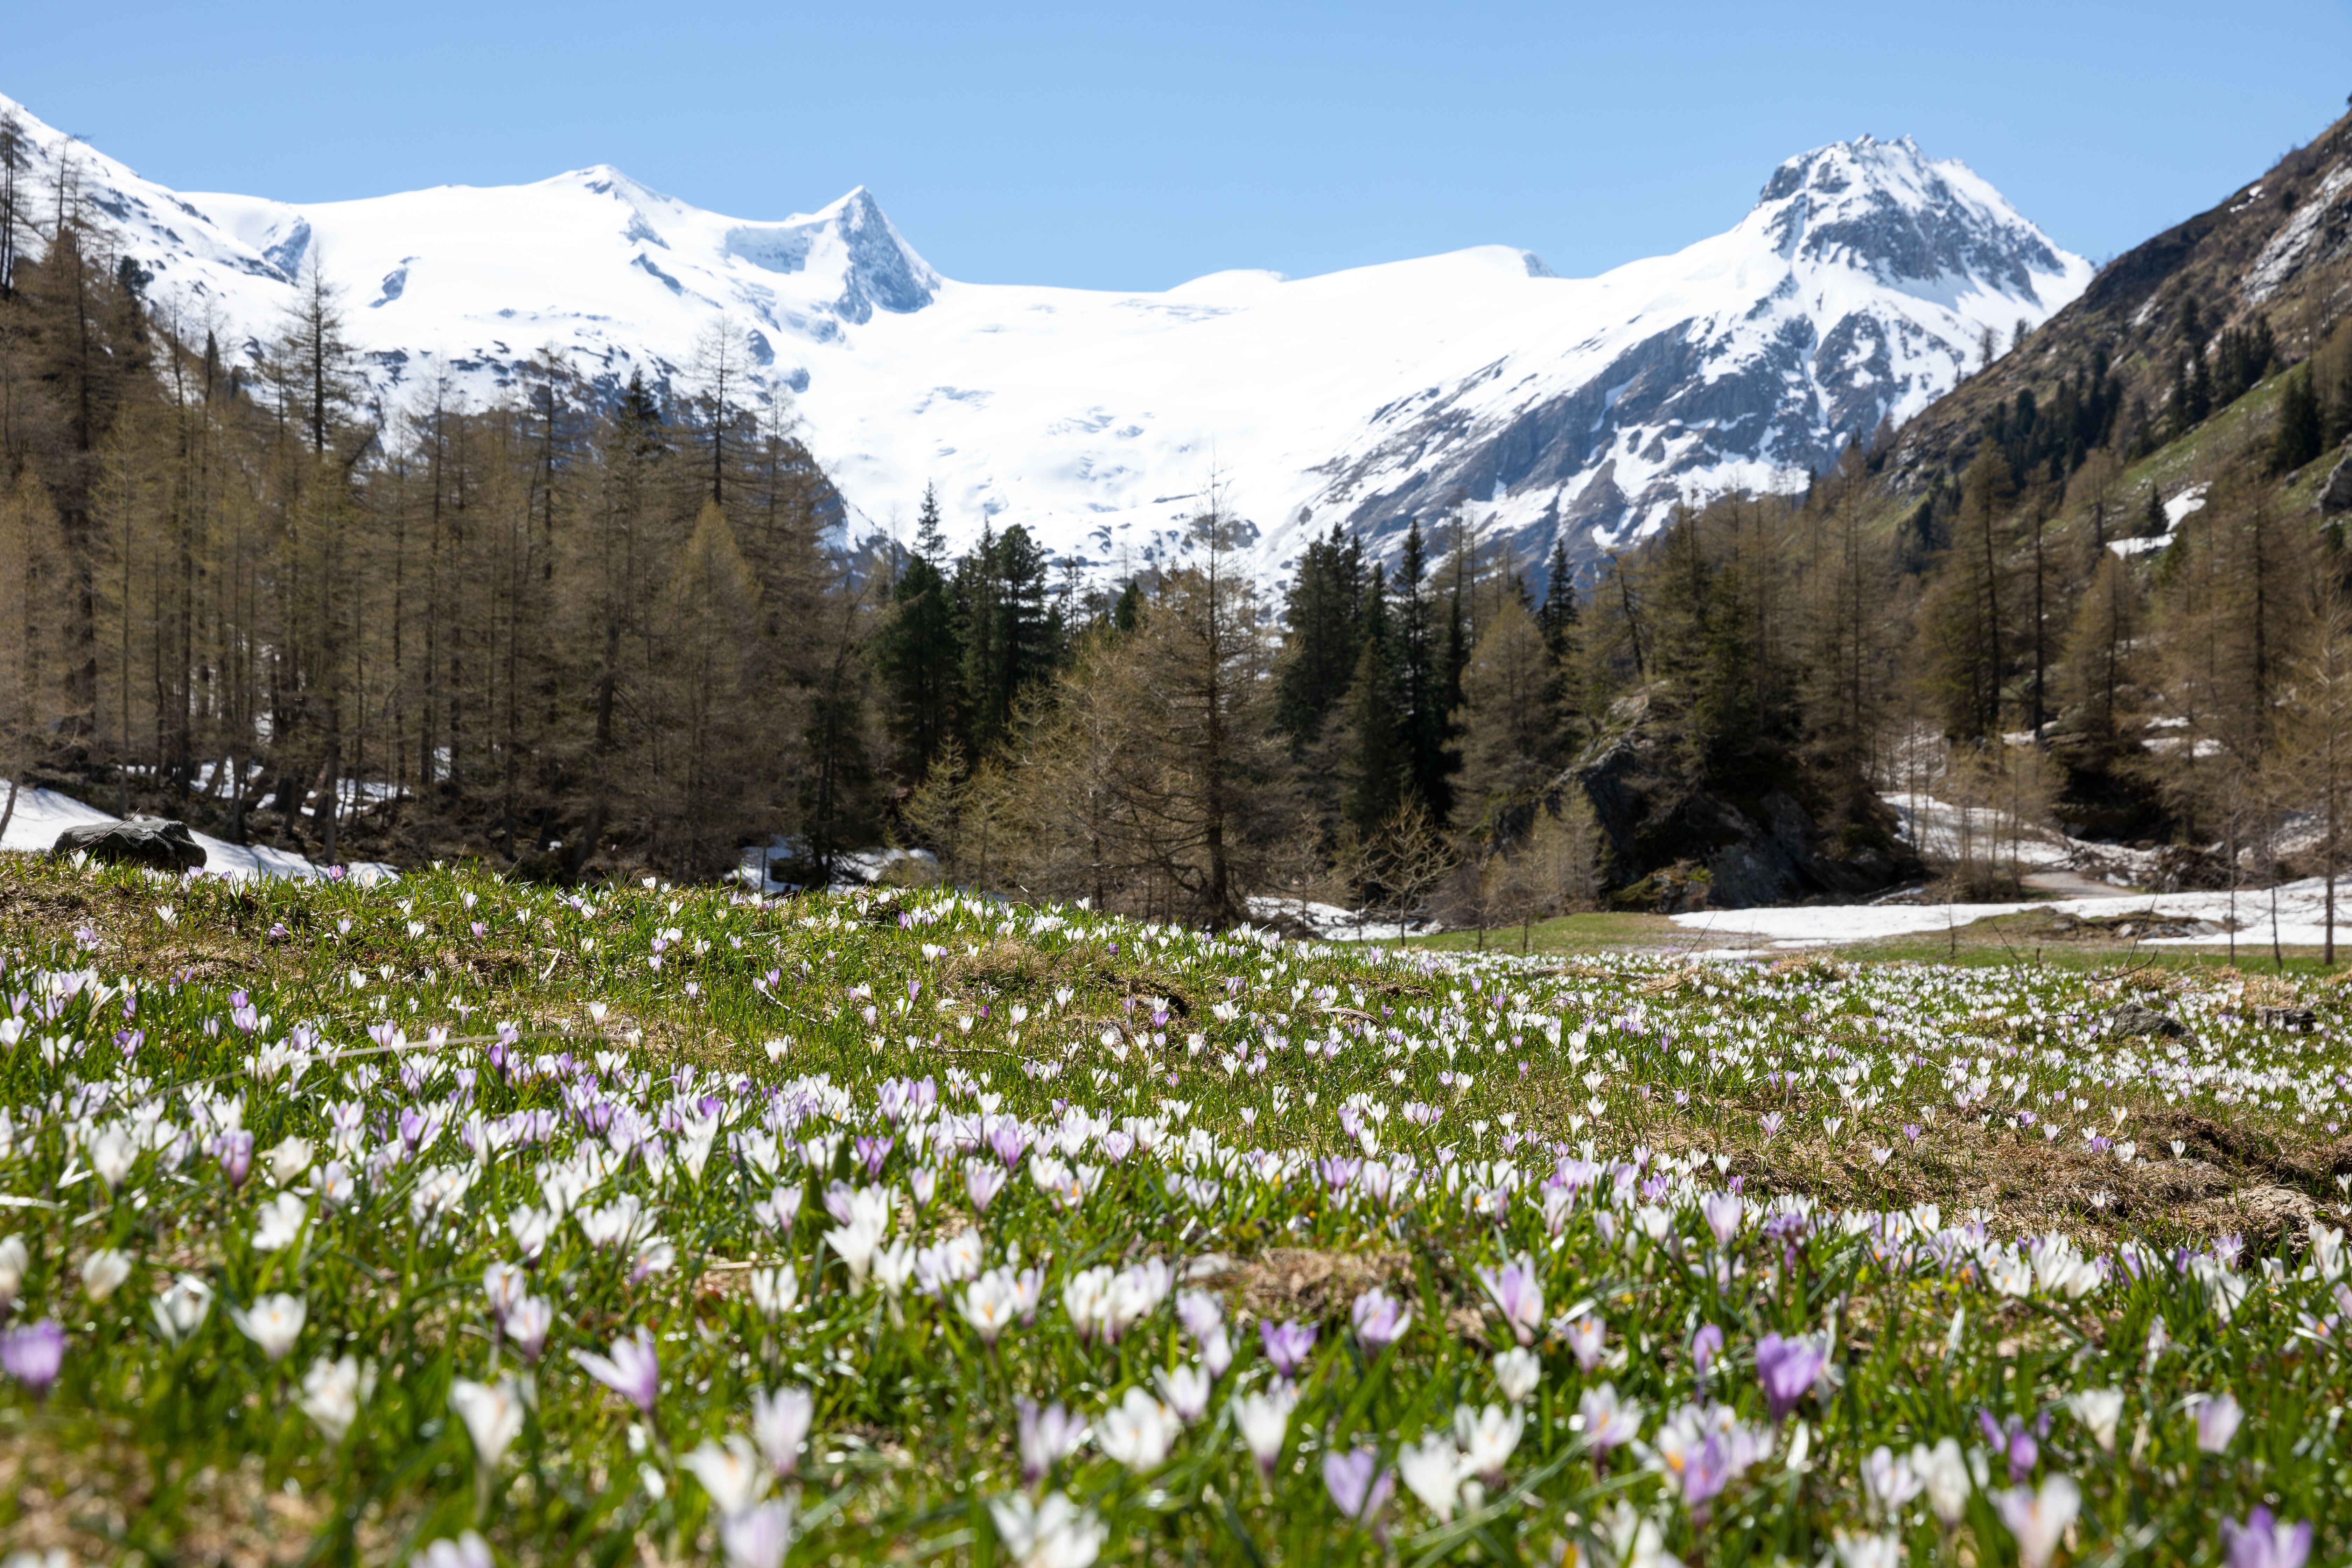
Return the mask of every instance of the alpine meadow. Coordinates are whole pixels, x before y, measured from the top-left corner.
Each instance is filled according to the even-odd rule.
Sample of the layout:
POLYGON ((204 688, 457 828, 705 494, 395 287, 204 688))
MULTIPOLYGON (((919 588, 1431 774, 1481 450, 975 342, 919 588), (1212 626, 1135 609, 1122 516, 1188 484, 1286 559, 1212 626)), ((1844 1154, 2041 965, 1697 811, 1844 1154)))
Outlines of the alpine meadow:
POLYGON ((599 164, 537 181, 308 202, 172 189, 0 98, 0 1568, 950 1563, 1846 1568, 2326 1568, 2352 1562, 2352 983, 2336 952, 2352 763, 2352 115, 2290 150, 2212 207, 2096 264, 2064 249, 1967 163, 1868 134, 1788 156, 1711 238, 1581 279, 1503 245, 1294 278, 1234 269, 1151 291, 963 281, 927 261, 866 188, 777 221, 723 216, 599 164))

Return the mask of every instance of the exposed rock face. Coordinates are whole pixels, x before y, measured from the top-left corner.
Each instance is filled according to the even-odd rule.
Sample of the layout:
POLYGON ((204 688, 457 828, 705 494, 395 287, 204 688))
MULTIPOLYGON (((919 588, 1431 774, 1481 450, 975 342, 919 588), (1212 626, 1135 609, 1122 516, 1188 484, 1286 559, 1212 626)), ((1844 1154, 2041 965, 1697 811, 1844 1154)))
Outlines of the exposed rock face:
POLYGON ((2336 464, 2321 489, 2318 498, 2318 506, 2323 514, 2336 515, 2352 511, 2352 455, 2347 455, 2336 464))
POLYGON ((1812 797, 1811 783, 1794 766, 1765 771, 1747 788, 1694 783, 1679 768, 1678 736, 1667 726, 1643 722, 1597 746, 1563 778, 1588 798, 1608 845, 1604 875, 1622 902, 1669 911, 1703 907, 1740 908, 1830 896, 1845 900, 1885 890, 1924 874, 1916 858, 1896 837, 1892 816, 1873 801, 1856 819, 1833 824, 1827 804, 1812 797))
POLYGON ((133 865, 172 872, 203 868, 208 857, 183 822, 137 814, 121 822, 87 825, 64 830, 55 843, 51 854, 62 856, 80 851, 101 862, 133 865))

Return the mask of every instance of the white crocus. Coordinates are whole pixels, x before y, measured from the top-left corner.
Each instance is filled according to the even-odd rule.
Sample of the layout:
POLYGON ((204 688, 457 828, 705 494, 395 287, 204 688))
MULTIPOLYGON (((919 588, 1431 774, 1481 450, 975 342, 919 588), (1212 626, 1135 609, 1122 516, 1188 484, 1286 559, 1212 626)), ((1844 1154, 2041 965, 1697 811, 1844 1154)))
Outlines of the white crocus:
POLYGON ((290 1184, 310 1168, 313 1156, 313 1146, 310 1140, 289 1135, 268 1152, 267 1158, 273 1179, 281 1187, 290 1184))
POLYGON ((1541 1381, 1542 1366, 1540 1360, 1530 1351, 1523 1347, 1514 1347, 1496 1354, 1492 1361, 1498 1386, 1507 1399, 1515 1405, 1525 1403, 1541 1381))
POLYGON ((231 1317, 237 1329, 256 1343, 271 1362, 282 1360, 299 1337, 307 1318, 307 1304, 302 1299, 282 1292, 259 1297, 249 1309, 232 1309, 231 1317))
POLYGON ((698 1479, 719 1514, 730 1517, 741 1513, 761 1498, 772 1478, 751 1440, 732 1433, 720 1441, 706 1440, 682 1458, 681 1464, 698 1479))
POLYGON ((203 1324, 214 1295, 210 1287, 202 1280, 184 1273, 160 1292, 152 1306, 153 1319, 163 1339, 175 1345, 184 1342, 203 1324))
POLYGON ((1433 1431, 1398 1452, 1397 1471, 1404 1483, 1441 1522, 1449 1521, 1456 1505, 1465 1471, 1462 1455, 1451 1436, 1433 1431))
POLYGON ((460 1378, 453 1382, 448 1400, 465 1425, 483 1467, 495 1469, 521 1431, 525 1415, 524 1399, 516 1380, 509 1376, 488 1384, 460 1378))
POLYGON ((2065 1401, 2067 1408, 2091 1433, 2103 1449, 2112 1452, 2115 1448, 2118 1424, 2126 1399, 2122 1390, 2110 1388, 2081 1390, 2070 1394, 2065 1401))
POLYGON ((299 1237, 307 1217, 307 1205, 302 1198, 291 1193, 281 1193, 258 1206, 252 1240, 252 1247, 258 1252, 275 1252, 291 1246, 299 1237))
POLYGON ((1910 1459, 1912 1469, 1924 1482, 1929 1504, 1938 1520, 1948 1527, 1956 1525, 1965 1513, 1972 1488, 1971 1477, 1958 1442, 1946 1436, 1930 1448, 1923 1445, 1914 1447, 1910 1459))
POLYGON ((102 1301, 113 1293, 129 1277, 132 1266, 131 1257, 121 1249, 100 1248, 90 1253, 81 1264, 81 1277, 85 1292, 93 1302, 102 1301))
POLYGON ((357 1418, 358 1409, 373 1390, 373 1364, 363 1367, 350 1354, 331 1361, 322 1356, 315 1360, 303 1376, 299 1405, 331 1443, 340 1443, 357 1418))
POLYGON ((1141 1473, 1155 1469, 1164 1462, 1181 1427, 1172 1412, 1140 1388, 1129 1388, 1120 1403, 1111 1406, 1094 1424, 1097 1442, 1106 1455, 1132 1471, 1141 1473))
POLYGON ((795 1271, 790 1263, 776 1267, 752 1268, 749 1276, 750 1291, 754 1304, 764 1317, 776 1318, 791 1311, 799 1300, 799 1288, 795 1271))
POLYGON ((1485 1478, 1490 1486, 1499 1484, 1505 1463, 1520 1440, 1525 1422, 1524 1412, 1515 1409, 1507 1414, 1499 1407, 1490 1405, 1476 1412, 1465 1405, 1455 1411, 1455 1437, 1463 1452, 1465 1468, 1485 1478))

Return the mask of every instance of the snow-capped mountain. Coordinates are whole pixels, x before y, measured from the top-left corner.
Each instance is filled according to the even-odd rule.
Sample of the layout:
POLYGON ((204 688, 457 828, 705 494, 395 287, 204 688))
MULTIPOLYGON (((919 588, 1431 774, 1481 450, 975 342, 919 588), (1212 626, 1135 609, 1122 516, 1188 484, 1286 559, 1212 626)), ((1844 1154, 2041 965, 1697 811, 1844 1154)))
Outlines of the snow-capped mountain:
POLYGON ((1977 358, 1983 335, 2038 323, 2084 289, 2091 267, 2054 246, 1965 165, 1866 137, 1791 158, 1770 175, 1755 207, 1727 234, 1585 280, 1557 278, 1530 253, 1495 246, 1296 280, 1257 270, 1218 273, 1157 294, 956 283, 924 263, 863 187, 814 214, 755 224, 692 208, 601 165, 516 188, 446 187, 365 200, 296 206, 249 196, 170 191, 26 116, 35 180, 66 183, 144 268, 158 308, 257 354, 290 304, 300 268, 314 259, 343 293, 349 334, 387 404, 446 381, 477 402, 498 397, 542 350, 562 353, 594 385, 694 376, 716 330, 731 333, 753 378, 790 405, 862 526, 904 531, 924 484, 936 481, 953 526, 1022 523, 1054 550, 1117 570, 1169 558, 1213 471, 1270 567, 1336 521, 1385 547, 1412 518, 1459 510, 1532 560, 1563 530, 1580 560, 1660 522, 1675 500, 1730 488, 1788 489, 1889 415, 1899 422, 1949 388, 1977 358))

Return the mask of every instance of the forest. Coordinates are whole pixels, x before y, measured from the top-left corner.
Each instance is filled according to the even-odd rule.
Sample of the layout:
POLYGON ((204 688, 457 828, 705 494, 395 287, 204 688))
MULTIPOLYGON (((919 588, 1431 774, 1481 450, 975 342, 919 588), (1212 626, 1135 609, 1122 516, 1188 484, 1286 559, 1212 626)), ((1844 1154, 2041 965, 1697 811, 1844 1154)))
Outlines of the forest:
MULTIPOLYGON (((1886 799, 1906 789, 2096 837, 2168 847, 2182 886, 2336 868, 2352 756, 2352 608, 2341 520, 2315 514, 2308 493, 2352 427, 2352 331, 2307 334, 2299 358, 2257 317, 2214 331, 2188 297, 2134 351, 2139 391, 2101 356, 1979 416, 1965 469, 1899 496, 1885 482, 1902 433, 1884 428, 1795 495, 1716 497, 1621 552, 1523 559, 1463 508, 1407 521, 1392 551, 1332 530, 1276 584, 1252 580, 1213 479, 1178 563, 1118 578, 1052 558, 1020 527, 964 532, 927 493, 911 542, 857 536, 782 405, 753 394, 740 342, 714 330, 691 368, 607 396, 549 355, 486 407, 429 384, 376 401, 344 336, 337 287, 312 263, 297 308, 255 353, 224 349, 219 324, 168 319, 96 226, 0 188, 0 774, 333 861, 475 859, 535 880, 730 875, 757 845, 777 879, 820 884, 878 846, 927 851, 890 873, 1215 926, 1278 916, 1301 900, 1486 928, 1602 904, 1664 908, 1705 898, 1728 816, 1798 809, 1827 864, 1867 849, 1887 881, 1918 871, 1886 799), (1642 758, 1638 788, 1595 784, 1631 747, 1642 758)), ((1980 893, 2014 878, 1991 846, 1937 868, 1980 893)))

